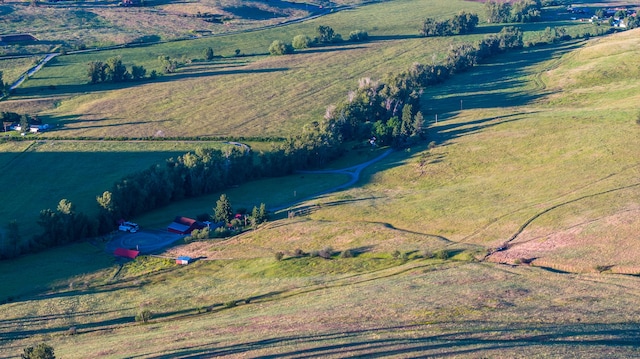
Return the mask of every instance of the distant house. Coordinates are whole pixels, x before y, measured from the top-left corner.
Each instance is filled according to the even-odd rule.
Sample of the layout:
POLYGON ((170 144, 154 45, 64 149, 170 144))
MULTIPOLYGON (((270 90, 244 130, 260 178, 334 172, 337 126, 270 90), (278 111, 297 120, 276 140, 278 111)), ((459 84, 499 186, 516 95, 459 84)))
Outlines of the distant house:
POLYGON ((192 260, 191 257, 185 256, 181 256, 176 259, 176 264, 185 265, 189 264, 192 260))
POLYGON ((123 248, 116 248, 115 252, 114 250, 114 255, 116 256, 134 259, 139 255, 139 251, 135 250, 131 250, 123 248))
POLYGON ((41 132, 45 131, 49 129, 49 125, 48 124, 45 124, 41 125, 31 125, 29 129, 30 132, 34 133, 41 132))
POLYGON ((121 6, 127 7, 134 6, 141 6, 143 5, 142 0, 123 0, 118 4, 121 6))
POLYGON ((174 220, 168 227, 167 230, 172 233, 181 234, 190 234, 193 230, 198 229, 202 229, 207 227, 207 225, 203 223, 190 218, 178 216, 174 220))

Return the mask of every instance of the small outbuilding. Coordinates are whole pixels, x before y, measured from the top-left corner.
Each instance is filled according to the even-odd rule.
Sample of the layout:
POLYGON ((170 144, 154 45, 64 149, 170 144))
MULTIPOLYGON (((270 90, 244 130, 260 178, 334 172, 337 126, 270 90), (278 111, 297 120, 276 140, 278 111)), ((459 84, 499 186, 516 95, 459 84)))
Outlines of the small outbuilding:
POLYGON ((185 256, 179 256, 176 260, 176 264, 182 265, 186 265, 190 263, 191 263, 192 259, 191 257, 185 256))
POLYGON ((134 259, 138 256, 140 252, 136 250, 132 250, 123 248, 116 248, 114 252, 115 257, 116 256, 123 257, 127 258, 134 259))

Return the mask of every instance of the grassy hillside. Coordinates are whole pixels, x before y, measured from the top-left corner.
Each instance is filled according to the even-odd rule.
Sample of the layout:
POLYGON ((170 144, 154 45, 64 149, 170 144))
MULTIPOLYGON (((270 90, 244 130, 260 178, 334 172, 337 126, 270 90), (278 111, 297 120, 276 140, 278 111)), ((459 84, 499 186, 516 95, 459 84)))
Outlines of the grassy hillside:
MULTIPOLYGON (((423 100, 433 121, 428 129, 436 148, 416 147, 391 155, 367 169, 358 187, 311 200, 300 205, 319 204, 309 216, 273 221, 258 229, 227 241, 198 242, 170 249, 165 256, 188 254, 209 258, 181 268, 164 259, 144 257, 118 268, 105 263, 105 255, 86 246, 69 247, 67 252, 96 260, 79 264, 77 276, 62 273, 58 278, 30 277, 34 290, 21 293, 2 306, 4 314, 0 352, 4 356, 17 355, 23 347, 44 341, 55 347, 57 356, 68 358, 93 356, 159 358, 200 356, 251 357, 351 356, 548 357, 632 357, 638 355, 637 318, 638 278, 614 273, 638 273, 637 226, 640 197, 637 107, 638 85, 625 77, 613 78, 605 71, 619 56, 609 56, 613 49, 628 48, 628 56, 622 56, 631 68, 639 67, 640 57, 634 54, 640 42, 637 31, 591 41, 508 54, 425 93, 423 100), (330 246, 338 252, 352 249, 356 258, 292 257, 297 247, 309 253, 330 246), (148 325, 135 324, 133 317, 145 308, 156 314, 148 325), (497 246, 512 238, 511 246, 479 263, 487 248, 497 246), (534 266, 498 264, 494 262, 516 263, 519 258, 531 259, 534 266), (427 257, 444 249, 452 257, 447 260, 427 257), (283 261, 274 260, 276 250, 287 252, 283 261), (580 103, 582 93, 594 99, 580 103), (71 326, 79 333, 69 336, 71 326), (623 84, 627 91, 615 93, 623 84), (552 272, 535 266, 556 268, 552 272)), ((1 263, 0 273, 15 272, 15 268, 35 268, 32 256, 1 263)), ((61 266, 68 266, 73 256, 52 255, 61 266)), ((12 295, 7 288, 0 297, 12 295)))

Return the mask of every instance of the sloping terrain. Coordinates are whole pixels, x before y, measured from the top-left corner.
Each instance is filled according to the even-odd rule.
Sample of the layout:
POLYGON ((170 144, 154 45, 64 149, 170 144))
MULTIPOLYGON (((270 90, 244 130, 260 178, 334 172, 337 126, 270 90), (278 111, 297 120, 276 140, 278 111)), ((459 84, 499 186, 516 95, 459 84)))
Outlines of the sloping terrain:
MULTIPOLYGON (((307 216, 272 221, 254 231, 227 241, 198 242, 171 249, 167 256, 193 253, 203 258, 188 266, 178 267, 167 259, 144 257, 124 265, 95 269, 104 254, 98 248, 80 244, 63 250, 78 257, 53 254, 62 267, 75 263, 84 275, 64 275, 37 285, 37 276, 31 277, 36 290, 13 298, 2 306, 0 356, 16 356, 23 347, 46 340, 64 358, 106 357, 175 358, 210 357, 427 357, 634 357, 640 355, 640 325, 635 311, 639 304, 638 277, 614 272, 637 273, 639 180, 640 130, 637 120, 638 81, 611 78, 605 69, 611 67, 610 49, 628 46, 630 67, 639 67, 640 57, 633 55, 640 41, 637 31, 589 41, 510 53, 424 92, 423 105, 432 120, 428 130, 435 147, 424 145, 391 154, 365 170, 358 186, 299 204, 314 207, 307 216), (296 248, 310 254, 331 245, 337 253, 352 250, 352 257, 336 255, 330 259, 295 255, 296 248), (601 76, 589 82, 600 89, 593 101, 574 103, 577 92, 597 91, 582 80, 590 76, 601 76), (147 325, 134 322, 134 316, 146 308, 155 314, 147 325), (276 251, 284 251, 284 260, 273 259, 276 251), (501 247, 499 251, 485 258, 488 249, 501 247), (518 259, 530 260, 533 266, 522 264, 518 259), (627 91, 615 91, 623 83, 627 91)), ((27 276, 38 267, 32 256, 0 264, 0 274, 20 265, 27 276)))

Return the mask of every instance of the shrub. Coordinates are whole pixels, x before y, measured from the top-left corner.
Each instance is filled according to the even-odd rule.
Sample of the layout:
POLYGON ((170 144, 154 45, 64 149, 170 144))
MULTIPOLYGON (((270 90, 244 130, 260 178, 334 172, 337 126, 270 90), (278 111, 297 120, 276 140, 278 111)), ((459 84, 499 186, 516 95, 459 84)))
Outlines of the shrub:
POLYGON ((55 359, 54 348, 44 343, 40 343, 35 347, 30 347, 24 348, 24 352, 21 356, 21 359, 55 359))
POLYGON ((77 333, 77 327, 74 326, 70 327, 67 331, 67 335, 76 335, 77 333))
POLYGON ((440 250, 439 250, 434 253, 434 257, 438 259, 445 260, 449 258, 449 253, 446 249, 442 249, 440 250))
POLYGON ((303 35, 296 35, 293 39, 292 45, 294 49, 303 49, 308 48, 311 46, 312 40, 309 36, 303 35))
POLYGON ((142 312, 138 313, 135 317, 135 321, 138 322, 146 323, 150 320, 152 319, 153 313, 149 310, 143 310, 142 312))
POLYGON ((289 54, 293 53, 293 47, 289 44, 287 44, 279 40, 274 40, 276 41, 273 41, 268 50, 271 55, 282 55, 289 54))
POLYGON ((392 252, 392 254, 391 254, 394 259, 398 259, 399 258, 401 254, 399 250, 394 250, 396 251, 392 252))
POLYGON ((284 255, 284 253, 280 251, 278 252, 276 252, 274 256, 277 261, 281 261, 283 259, 284 255))
POLYGON ((424 258, 431 259, 429 258, 434 258, 434 254, 433 252, 429 250, 425 250, 423 253, 424 258))
POLYGON ((366 31, 362 30, 354 30, 356 31, 352 31, 349 35, 349 40, 353 42, 359 42, 368 40, 368 34, 366 31))
POLYGON ((306 253, 302 250, 299 248, 298 248, 294 251, 294 255, 298 257, 301 257, 305 255, 306 253))
POLYGON ((237 306, 237 305, 236 301, 232 300, 233 301, 228 301, 224 303, 224 307, 227 308, 232 308, 237 306))
POLYGON ((330 259, 333 254, 334 254, 334 250, 330 247, 326 247, 318 252, 318 256, 325 259, 330 259))
POLYGON ((313 258, 317 257, 319 256, 319 252, 317 251, 311 251, 309 254, 310 257, 313 258))
POLYGON ((350 258, 354 257, 354 256, 353 252, 349 249, 342 251, 340 255, 341 258, 350 258))

